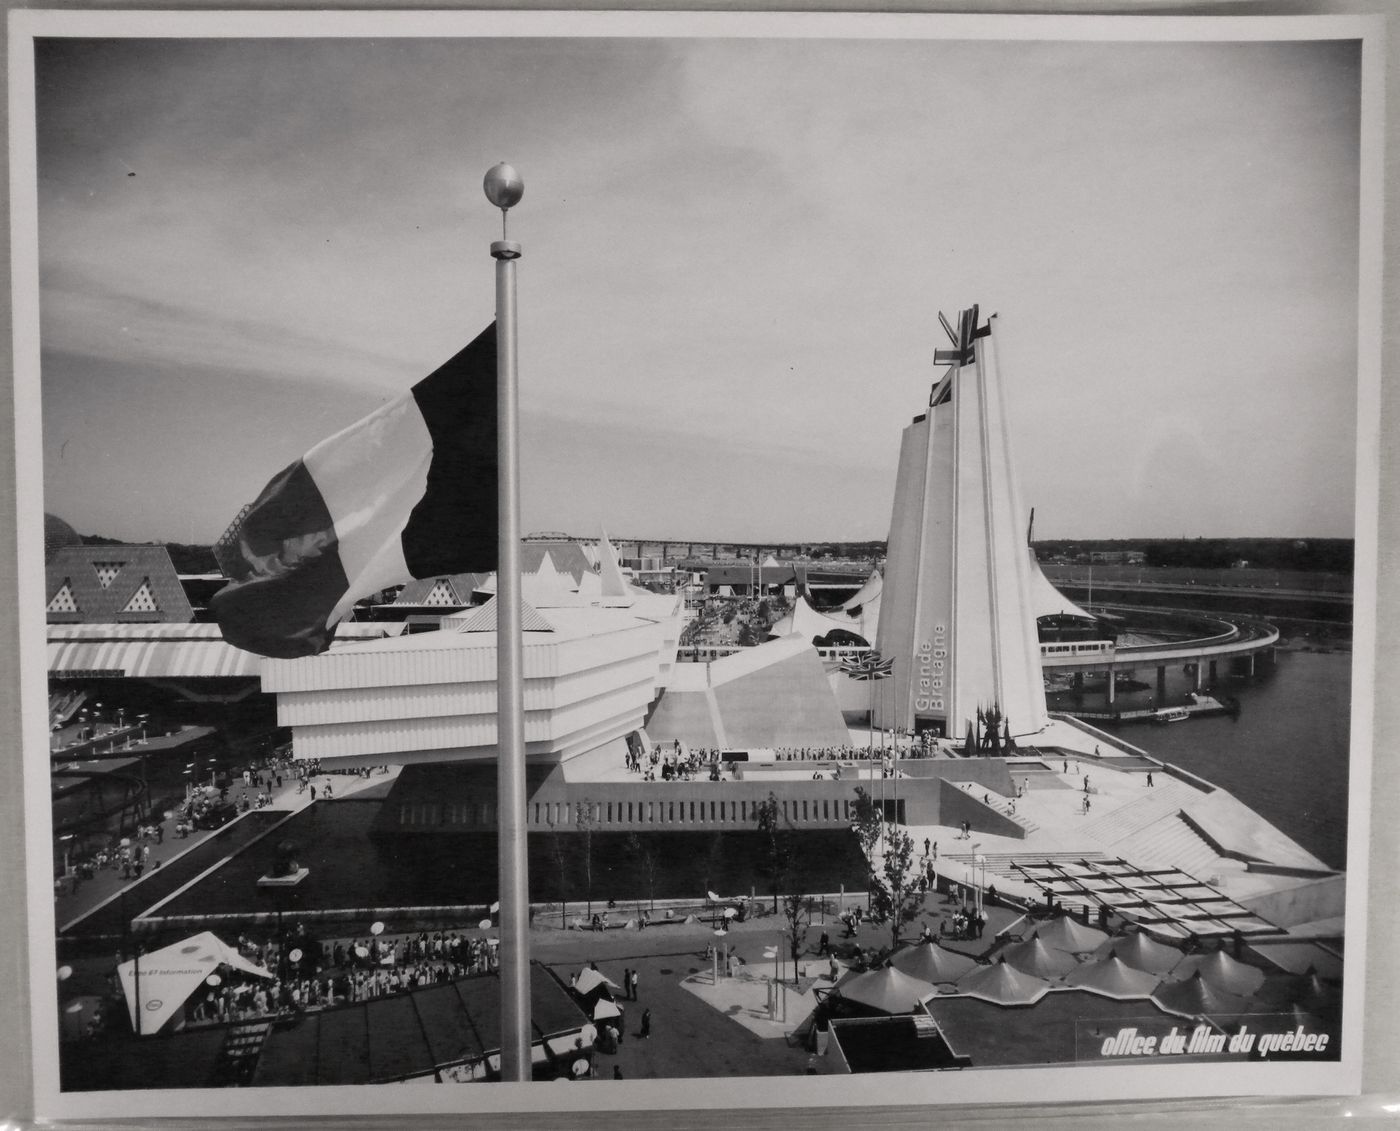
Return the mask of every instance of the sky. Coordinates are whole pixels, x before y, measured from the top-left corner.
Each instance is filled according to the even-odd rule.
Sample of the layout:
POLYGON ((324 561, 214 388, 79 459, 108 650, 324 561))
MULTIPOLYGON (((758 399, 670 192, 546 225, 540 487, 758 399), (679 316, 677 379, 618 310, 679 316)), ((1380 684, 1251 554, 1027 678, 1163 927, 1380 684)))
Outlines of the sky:
POLYGON ((1351 536, 1355 470, 1360 47, 1350 42, 1134 43, 808 39, 337 39, 41 40, 36 53, 45 507, 83 532, 133 540, 211 541, 280 468, 436 368, 490 322, 494 308, 493 241, 502 223, 479 187, 488 167, 509 160, 526 182, 508 233, 525 249, 518 266, 523 530, 698 540, 872 540, 887 536, 900 436, 940 373, 932 353, 947 344, 936 315, 974 304, 994 313, 1022 495, 1042 537, 1351 536))

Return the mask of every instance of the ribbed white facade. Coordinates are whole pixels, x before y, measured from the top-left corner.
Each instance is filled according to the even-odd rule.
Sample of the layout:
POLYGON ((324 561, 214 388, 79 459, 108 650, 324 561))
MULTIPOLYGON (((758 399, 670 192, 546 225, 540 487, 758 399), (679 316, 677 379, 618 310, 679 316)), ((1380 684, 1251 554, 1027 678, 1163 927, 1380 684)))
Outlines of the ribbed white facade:
MULTIPOLYGON (((446 620, 439 631, 368 643, 305 659, 264 661, 262 673, 263 690, 277 695, 279 724, 292 728, 295 757, 393 763, 487 759, 496 756, 496 632, 461 630, 461 620, 446 620)), ((543 761, 564 761, 617 742, 641 727, 658 688, 660 671, 673 661, 679 625, 671 623, 674 600, 648 602, 642 597, 631 607, 574 606, 539 609, 532 623, 546 623, 549 629, 523 633, 524 722, 527 757, 543 761)))

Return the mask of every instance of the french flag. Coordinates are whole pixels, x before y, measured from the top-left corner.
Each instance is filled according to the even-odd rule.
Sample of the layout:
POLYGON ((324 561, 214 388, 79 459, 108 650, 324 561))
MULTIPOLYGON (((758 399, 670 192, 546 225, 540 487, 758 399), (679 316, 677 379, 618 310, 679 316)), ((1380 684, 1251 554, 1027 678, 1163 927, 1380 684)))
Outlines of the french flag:
POLYGON ((497 329, 493 323, 467 347, 404 394, 315 447, 275 477, 221 539, 216 552, 229 583, 212 598, 211 609, 228 644, 265 656, 286 659, 317 654, 329 648, 336 626, 358 600, 411 579, 495 569, 497 549, 497 329))

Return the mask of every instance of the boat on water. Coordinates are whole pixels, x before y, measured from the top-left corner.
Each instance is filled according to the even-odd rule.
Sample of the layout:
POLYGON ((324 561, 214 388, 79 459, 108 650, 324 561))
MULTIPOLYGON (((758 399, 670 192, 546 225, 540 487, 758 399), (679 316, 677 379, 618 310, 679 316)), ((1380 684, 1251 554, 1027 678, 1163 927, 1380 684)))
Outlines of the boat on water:
POLYGON ((1173 707, 1169 708, 1160 708, 1153 712, 1153 722, 1161 724, 1178 722, 1187 720, 1190 716, 1190 711, 1185 707, 1173 707))

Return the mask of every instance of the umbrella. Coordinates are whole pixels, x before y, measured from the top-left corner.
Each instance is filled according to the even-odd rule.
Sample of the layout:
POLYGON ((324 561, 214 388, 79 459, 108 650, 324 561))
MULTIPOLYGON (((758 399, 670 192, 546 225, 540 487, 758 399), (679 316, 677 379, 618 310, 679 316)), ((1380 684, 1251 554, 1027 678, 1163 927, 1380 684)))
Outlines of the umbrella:
POLYGON ((377 921, 370 926, 370 934, 377 936, 382 934, 385 929, 384 923, 380 921, 377 921))
POLYGON ((1186 980, 1164 980, 1151 995, 1151 1000, 1165 1011, 1189 1018, 1207 1016, 1216 1021, 1232 1020, 1246 1012, 1246 1002, 1242 997, 1217 989, 1204 980, 1200 972, 1196 971, 1186 980))
POLYGON ((959 980, 957 986, 960 993, 1005 1006, 1034 1004, 1050 990, 1050 984, 1043 979, 1022 972, 1008 965, 1002 960, 993 965, 978 967, 959 980))
POLYGON ((1198 971, 1205 980, 1216 988, 1241 996, 1252 996, 1264 983, 1264 971, 1232 958, 1220 950, 1208 953, 1188 956, 1172 969, 1170 977, 1175 980, 1185 979, 1198 971))
POLYGON ((1117 999, 1148 998, 1158 983, 1156 976, 1127 965, 1114 954, 1105 959, 1083 964, 1065 976, 1064 981, 1069 986, 1117 999))
POLYGON ((622 1016, 622 1010, 610 999, 600 999, 594 1006, 592 1018, 595 1022, 608 1018, 622 1016))
POLYGON ((1001 956, 1004 961, 1019 971, 1041 978, 1054 978, 1063 976, 1073 970, 1078 964, 1078 960, 1070 953, 1049 947, 1033 934, 1029 939, 1007 948, 1001 956))
POLYGON ((493 922, 488 918, 480 920, 477 927, 482 930, 487 930, 491 928, 493 922))
POLYGON ((968 956, 945 949, 932 942, 925 942, 902 949, 890 959, 890 965, 911 976, 930 983, 954 982, 977 966, 976 961, 968 956))
POLYGON ((836 992, 843 998, 887 1014, 908 1014, 916 1011, 920 1002, 936 993, 936 989, 931 983, 912 977, 893 967, 885 967, 849 977, 836 987, 836 992))
POLYGON ((1086 926, 1069 916, 1061 916, 1036 928, 1035 936, 1042 940, 1048 947, 1073 953, 1084 953, 1093 951, 1104 943, 1108 937, 1105 932, 1086 926))
POLYGON ((1115 955, 1128 965, 1155 974, 1165 974, 1181 961, 1182 956, 1180 951, 1156 942, 1141 931, 1130 935, 1108 939, 1094 953, 1094 957, 1100 959, 1115 955))

